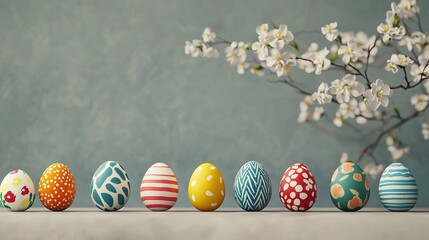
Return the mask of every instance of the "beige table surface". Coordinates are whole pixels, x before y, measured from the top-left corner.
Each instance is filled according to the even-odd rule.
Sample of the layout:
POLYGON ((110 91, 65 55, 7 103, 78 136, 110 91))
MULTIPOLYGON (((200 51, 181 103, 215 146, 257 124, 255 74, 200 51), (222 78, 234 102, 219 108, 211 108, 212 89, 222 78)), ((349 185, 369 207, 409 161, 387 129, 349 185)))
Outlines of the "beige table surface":
POLYGON ((51 212, 45 209, 33 208, 26 212, 9 212, 5 210, 0 210, 0 231, 2 240, 9 239, 122 239, 196 239, 200 240, 213 239, 306 239, 381 239, 385 240, 398 239, 429 239, 429 209, 419 209, 406 213, 393 213, 380 209, 366 209, 360 212, 350 213, 341 212, 335 209, 313 209, 308 212, 300 213, 290 212, 283 209, 267 209, 261 212, 244 212, 239 209, 221 209, 215 212, 200 212, 189 209, 176 209, 166 212, 151 212, 141 208, 125 208, 117 212, 102 212, 96 209, 82 208, 72 208, 62 212, 51 212))

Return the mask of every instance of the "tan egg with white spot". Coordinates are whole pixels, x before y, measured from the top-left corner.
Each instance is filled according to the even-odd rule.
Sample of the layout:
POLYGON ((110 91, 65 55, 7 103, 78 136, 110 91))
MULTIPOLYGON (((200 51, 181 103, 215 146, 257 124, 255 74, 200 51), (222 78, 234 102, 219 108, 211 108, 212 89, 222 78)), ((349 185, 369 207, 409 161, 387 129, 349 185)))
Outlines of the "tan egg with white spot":
POLYGON ((196 169, 193 173, 189 181, 188 190, 188 196, 191 203, 195 208, 201 211, 213 211, 220 207, 224 200, 225 196, 225 185, 223 180, 223 176, 217 167, 210 163, 204 163, 199 166, 196 169))

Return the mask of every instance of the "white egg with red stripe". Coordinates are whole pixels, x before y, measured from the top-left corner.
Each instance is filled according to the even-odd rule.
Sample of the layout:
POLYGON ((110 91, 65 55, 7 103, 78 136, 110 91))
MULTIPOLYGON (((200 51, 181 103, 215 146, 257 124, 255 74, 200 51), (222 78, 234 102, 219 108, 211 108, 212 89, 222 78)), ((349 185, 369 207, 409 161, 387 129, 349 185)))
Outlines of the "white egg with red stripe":
POLYGON ((153 211, 165 211, 173 207, 177 200, 178 196, 178 185, 177 180, 175 175, 169 166, 163 163, 155 163, 148 169, 143 178, 140 189, 140 196, 142 201, 147 208, 153 211))

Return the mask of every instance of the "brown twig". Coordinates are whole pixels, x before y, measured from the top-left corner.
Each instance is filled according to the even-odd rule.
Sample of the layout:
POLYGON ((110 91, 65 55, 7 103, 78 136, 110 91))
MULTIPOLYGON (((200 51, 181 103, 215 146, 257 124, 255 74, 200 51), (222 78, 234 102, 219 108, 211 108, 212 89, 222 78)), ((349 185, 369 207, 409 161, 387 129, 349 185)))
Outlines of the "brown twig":
POLYGON ((429 107, 427 107, 422 111, 416 111, 412 113, 412 114, 405 118, 403 118, 399 121, 391 126, 381 131, 374 140, 374 141, 367 145, 360 153, 358 157, 358 162, 361 162, 364 156, 367 155, 372 154, 372 153, 386 134, 400 127, 404 124, 408 122, 410 120, 417 117, 429 107))
POLYGON ((428 60, 423 69, 422 73, 420 73, 420 79, 417 83, 413 84, 411 84, 408 80, 406 71, 404 67, 400 67, 403 69, 405 76, 404 76, 407 83, 407 85, 405 86, 401 84, 402 85, 392 86, 391 85, 390 89, 397 89, 401 88, 405 90, 411 89, 416 87, 420 85, 423 82, 429 78, 429 76, 425 76, 427 75, 423 72, 425 72, 427 67, 429 66, 429 62, 428 60))
POLYGON ((365 77, 367 81, 367 86, 370 87, 371 82, 369 80, 368 74, 369 60, 371 51, 375 48, 376 44, 380 37, 380 35, 378 34, 375 39, 373 44, 372 45, 368 50, 368 52, 367 56, 365 69, 364 71, 365 77))

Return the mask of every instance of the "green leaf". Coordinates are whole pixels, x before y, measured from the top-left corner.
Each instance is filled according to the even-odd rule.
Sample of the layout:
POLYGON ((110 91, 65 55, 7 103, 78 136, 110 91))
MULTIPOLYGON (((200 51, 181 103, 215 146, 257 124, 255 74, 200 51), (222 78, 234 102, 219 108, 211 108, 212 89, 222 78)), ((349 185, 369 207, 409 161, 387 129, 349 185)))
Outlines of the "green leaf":
POLYGON ((330 60, 331 62, 335 61, 338 57, 338 55, 339 57, 338 52, 335 52, 330 55, 330 60))
POLYGON ((29 208, 33 205, 34 201, 35 194, 34 197, 31 192, 30 194, 30 198, 29 199, 30 201, 28 207, 29 208))
POLYGON ((342 44, 342 39, 339 35, 335 40, 336 43, 341 46, 342 44))
POLYGON ((402 118, 399 110, 395 105, 394 110, 394 111, 397 117, 400 119, 402 118))
POLYGON ((399 16, 395 13, 394 18, 393 27, 398 27, 400 22, 400 20, 399 16))
POLYGON ((298 52, 300 53, 299 47, 297 43, 294 41, 293 41, 288 44, 298 52))

